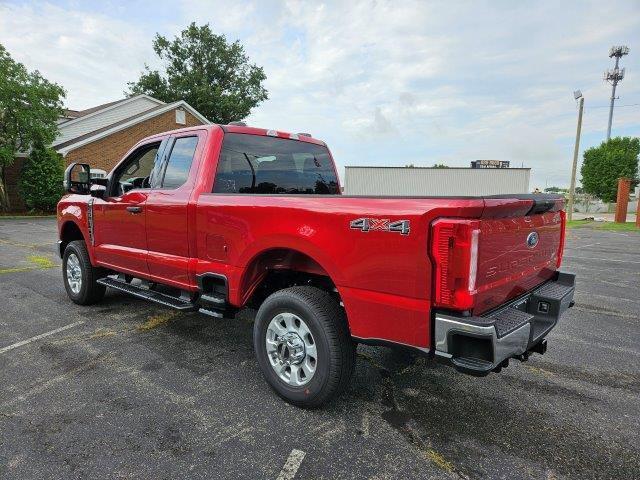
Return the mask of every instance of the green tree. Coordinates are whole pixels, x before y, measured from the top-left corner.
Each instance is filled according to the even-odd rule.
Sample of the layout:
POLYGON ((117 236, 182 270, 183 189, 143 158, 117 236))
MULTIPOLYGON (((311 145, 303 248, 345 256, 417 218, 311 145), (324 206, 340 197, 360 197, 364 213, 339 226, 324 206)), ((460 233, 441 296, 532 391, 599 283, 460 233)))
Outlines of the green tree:
POLYGON ((618 179, 624 177, 636 179, 638 171, 638 157, 640 153, 640 138, 617 137, 604 142, 600 146, 590 148, 584 152, 584 159, 581 169, 581 182, 585 193, 591 194, 605 202, 612 202, 616 201, 618 179))
POLYGON ((36 145, 48 145, 55 139, 58 130, 56 122, 62 112, 65 93, 62 87, 43 78, 38 71, 29 72, 24 65, 13 60, 4 47, 0 44, 0 209, 7 211, 10 208, 6 185, 6 168, 14 162, 16 152, 27 152, 36 145))
POLYGON ((35 146, 23 166, 19 184, 21 195, 29 209, 43 211, 54 211, 57 203, 63 194, 62 186, 64 170, 62 156, 52 149, 41 146, 35 146))
POLYGON ((435 163, 432 168, 450 168, 450 167, 444 164, 440 163, 441 164, 435 163))
POLYGON ((128 95, 147 94, 166 102, 185 100, 209 119, 216 123, 224 124, 245 118, 253 108, 269 97, 267 91, 262 85, 266 77, 263 68, 250 63, 242 45, 237 41, 229 43, 224 35, 214 34, 208 23, 201 27, 193 23, 172 41, 157 33, 153 43, 154 51, 165 64, 165 71, 152 70, 145 64, 145 71, 137 81, 128 83, 128 95))

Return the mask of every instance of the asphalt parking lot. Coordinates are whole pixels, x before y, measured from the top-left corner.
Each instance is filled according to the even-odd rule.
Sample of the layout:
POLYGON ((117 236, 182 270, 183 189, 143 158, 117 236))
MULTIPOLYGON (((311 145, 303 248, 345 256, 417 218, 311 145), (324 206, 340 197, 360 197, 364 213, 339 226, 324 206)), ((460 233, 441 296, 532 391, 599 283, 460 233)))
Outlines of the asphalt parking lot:
POLYGON ((237 319, 218 320, 192 313, 182 314, 110 291, 100 305, 79 308, 67 299, 52 246, 56 238, 55 219, 0 219, 0 478, 226 478, 275 479, 283 472, 285 478, 474 478, 640 478, 640 234, 576 229, 569 231, 564 268, 578 274, 576 305, 549 336, 549 351, 484 378, 465 377, 448 367, 382 348, 359 346, 357 369, 348 392, 324 410, 306 411, 287 405, 272 393, 260 373, 252 352, 252 311, 243 312, 237 319), (33 338, 66 327, 47 337, 33 338))

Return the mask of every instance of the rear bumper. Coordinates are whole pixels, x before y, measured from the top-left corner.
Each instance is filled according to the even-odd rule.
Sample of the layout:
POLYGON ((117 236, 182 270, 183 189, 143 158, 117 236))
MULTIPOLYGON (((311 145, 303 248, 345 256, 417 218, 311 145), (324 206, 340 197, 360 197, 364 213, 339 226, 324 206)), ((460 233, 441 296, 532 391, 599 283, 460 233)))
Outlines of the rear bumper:
POLYGON ((573 305, 573 297, 575 289, 575 275, 558 271, 555 278, 541 285, 525 295, 481 316, 466 317, 448 312, 435 312, 435 353, 440 358, 451 362, 456 369, 465 373, 482 376, 506 366, 510 358, 525 360, 532 353, 544 353, 546 349, 546 336, 557 323, 562 314, 573 305))

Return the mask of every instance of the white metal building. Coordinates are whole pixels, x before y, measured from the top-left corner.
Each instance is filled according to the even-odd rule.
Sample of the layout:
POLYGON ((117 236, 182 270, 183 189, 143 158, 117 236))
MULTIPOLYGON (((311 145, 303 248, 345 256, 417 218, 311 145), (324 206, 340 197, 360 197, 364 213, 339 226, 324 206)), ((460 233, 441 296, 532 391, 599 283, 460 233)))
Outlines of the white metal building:
POLYGON ((344 194, 348 195, 417 196, 476 196, 521 193, 530 193, 529 188, 530 168, 461 168, 389 167, 346 166, 345 171, 344 194))

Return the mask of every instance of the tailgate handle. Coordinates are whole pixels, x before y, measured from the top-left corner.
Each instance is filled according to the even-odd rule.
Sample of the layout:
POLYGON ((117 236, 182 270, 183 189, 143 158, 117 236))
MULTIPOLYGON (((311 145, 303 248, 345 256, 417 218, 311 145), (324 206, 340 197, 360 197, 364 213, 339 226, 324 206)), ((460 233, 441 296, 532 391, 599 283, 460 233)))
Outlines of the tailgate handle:
POLYGON ((126 210, 131 213, 134 214, 141 213, 142 211, 142 207, 136 206, 128 206, 130 207, 126 207, 126 210))

